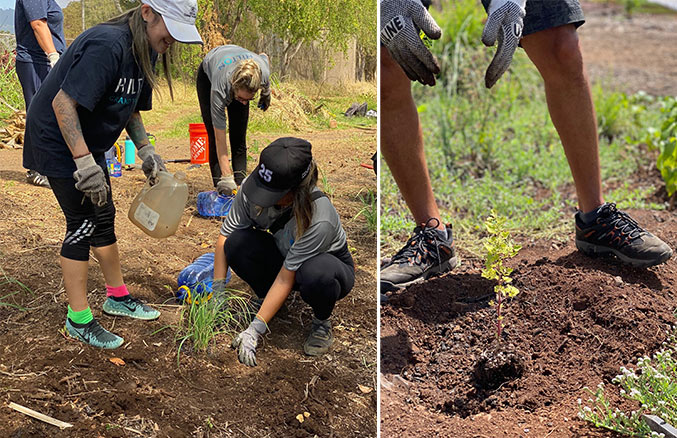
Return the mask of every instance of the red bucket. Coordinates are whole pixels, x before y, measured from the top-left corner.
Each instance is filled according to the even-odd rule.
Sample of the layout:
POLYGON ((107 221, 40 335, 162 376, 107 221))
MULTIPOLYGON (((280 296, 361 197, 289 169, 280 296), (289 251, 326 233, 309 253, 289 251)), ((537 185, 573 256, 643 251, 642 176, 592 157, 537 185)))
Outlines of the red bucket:
POLYGON ((202 123, 189 124, 191 164, 204 164, 209 162, 209 155, 208 138, 205 125, 202 123))

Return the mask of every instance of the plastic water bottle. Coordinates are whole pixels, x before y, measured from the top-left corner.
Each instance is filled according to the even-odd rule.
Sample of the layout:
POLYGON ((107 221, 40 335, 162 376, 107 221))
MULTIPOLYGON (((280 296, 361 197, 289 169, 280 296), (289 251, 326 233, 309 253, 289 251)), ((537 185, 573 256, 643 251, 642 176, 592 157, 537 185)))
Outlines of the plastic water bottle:
MULTIPOLYGON (((191 296, 208 295, 213 292, 212 285, 214 273, 214 253, 206 253, 199 257, 192 263, 182 270, 177 279, 178 286, 177 297, 180 300, 185 300, 191 296)), ((228 283, 231 277, 230 267, 227 271, 225 282, 228 283)))
POLYGON ((122 176, 121 167, 121 163, 118 161, 116 157, 112 157, 114 158, 107 158, 106 161, 107 166, 109 174, 112 177, 120 177, 122 176))
POLYGON ((224 196, 220 195, 215 191, 208 191, 206 192, 200 192, 197 197, 197 210, 199 215, 205 217, 223 217, 228 215, 234 199, 234 196, 224 196))

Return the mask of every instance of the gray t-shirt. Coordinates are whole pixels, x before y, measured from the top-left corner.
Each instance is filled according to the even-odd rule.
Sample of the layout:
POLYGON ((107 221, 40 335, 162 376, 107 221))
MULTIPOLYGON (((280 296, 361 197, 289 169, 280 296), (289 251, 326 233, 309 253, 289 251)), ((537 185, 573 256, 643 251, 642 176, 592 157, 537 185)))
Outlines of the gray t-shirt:
POLYGON ((268 59, 236 45, 224 45, 212 49, 205 57, 203 61, 203 68, 211 83, 211 109, 213 124, 216 129, 226 130, 226 120, 225 111, 227 106, 231 103, 233 99, 230 80, 233 72, 239 61, 249 59, 255 60, 261 69, 261 89, 263 93, 269 93, 269 84, 270 68, 268 59))
MULTIPOLYGON (((277 247, 285 258, 284 267, 291 271, 297 271, 304 262, 318 254, 340 250, 346 244, 346 235, 341 225, 339 216, 331 202, 327 197, 322 197, 314 201, 314 211, 310 226, 298 240, 296 240, 296 222, 293 215, 286 225, 274 234, 277 247)), ((234 200, 229 213, 224 220, 221 229, 221 234, 226 237, 236 230, 254 227, 261 229, 268 229, 275 221, 281 215, 290 207, 285 208, 271 207, 262 209, 259 214, 256 206, 249 201, 242 191, 239 191, 234 200)))

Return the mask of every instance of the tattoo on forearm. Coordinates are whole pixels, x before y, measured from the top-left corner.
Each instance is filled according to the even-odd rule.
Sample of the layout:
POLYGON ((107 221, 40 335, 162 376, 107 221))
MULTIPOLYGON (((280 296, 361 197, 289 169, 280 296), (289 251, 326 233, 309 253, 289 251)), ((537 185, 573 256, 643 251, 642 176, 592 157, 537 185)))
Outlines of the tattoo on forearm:
POLYGON ((132 113, 132 115, 126 126, 126 130, 129 136, 138 149, 148 144, 149 142, 146 132, 146 130, 139 112, 132 113))
POLYGON ((86 146, 83 135, 82 130, 77 111, 77 102, 60 89, 53 100, 52 105, 61 133, 73 156, 78 156, 87 155, 86 146), (77 150, 80 143, 86 148, 82 150, 77 150))

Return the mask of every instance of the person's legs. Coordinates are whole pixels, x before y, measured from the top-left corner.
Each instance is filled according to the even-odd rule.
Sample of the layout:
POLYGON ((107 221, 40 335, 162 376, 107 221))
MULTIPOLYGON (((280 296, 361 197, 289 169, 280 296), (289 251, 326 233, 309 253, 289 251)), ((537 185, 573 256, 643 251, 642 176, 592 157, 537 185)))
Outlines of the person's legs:
POLYGON ((525 36, 522 40, 522 46, 543 77, 545 86, 546 99, 552 121, 559 134, 569 163, 576 188, 580 211, 590 212, 603 204, 598 147, 597 122, 588 80, 585 72, 576 29, 573 24, 548 29, 525 36))
POLYGON ((337 300, 345 297, 352 288, 355 280, 354 266, 346 246, 343 252, 348 254, 348 260, 339 259, 335 255, 327 253, 317 255, 303 263, 296 273, 296 280, 302 299, 312 307, 314 314, 309 335, 304 344, 304 353, 313 356, 326 353, 334 342, 331 327, 330 316, 337 300))
POLYGON ((284 258, 277 247, 274 238, 270 233, 250 228, 236 231, 229 235, 225 243, 224 249, 228 266, 243 280, 248 284, 259 298, 264 298, 268 292, 282 266, 284 258))
POLYGON ((423 224, 432 218, 438 219, 437 229, 444 230, 432 189, 424 152, 422 132, 417 110, 411 91, 411 82, 399 65, 392 58, 386 48, 382 47, 380 59, 381 65, 381 126, 380 130, 381 140, 381 152, 396 182, 399 189, 417 224, 423 224))
POLYGON ((228 118, 229 122, 229 137, 231 148, 232 165, 236 184, 240 186, 247 174, 246 164, 247 162, 247 156, 246 133, 248 124, 249 110, 249 104, 245 105, 234 99, 227 107, 228 118))
MULTIPOLYGON (((22 88, 26 112, 28 109, 33 97, 39 88, 43 80, 47 75, 49 71, 49 66, 25 62, 17 61, 15 67, 18 78, 22 88)), ((29 169, 26 175, 27 181, 32 184, 38 186, 49 187, 48 179, 33 169, 29 169)))
POLYGON ((198 100, 202 118, 208 137, 208 150, 210 169, 215 188, 222 174, 218 159, 214 130, 211 113, 211 83, 207 75, 204 71, 202 62, 197 71, 196 84, 198 100))
POLYGON ((95 208, 91 201, 75 188, 75 181, 71 178, 50 178, 51 187, 66 218, 67 231, 61 249, 61 263, 65 287, 69 303, 68 317, 66 319, 66 328, 69 335, 91 345, 101 348, 117 348, 124 342, 122 338, 103 329, 93 317, 87 301, 87 284, 89 252, 91 237, 97 226, 95 208))
POLYGON ((435 200, 425 159, 421 126, 411 91, 411 82, 400 67, 392 58, 386 48, 381 49, 381 151, 386 162, 391 171, 399 189, 417 224, 413 235, 406 244, 381 271, 381 292, 392 291, 449 270, 456 266, 456 262, 451 227, 443 225, 435 200))
POLYGON ((588 81, 584 68, 575 25, 569 24, 536 32, 522 38, 522 46, 543 77, 545 85, 546 98, 551 118, 562 142, 575 183, 580 211, 575 215, 577 248, 585 254, 590 255, 611 253, 624 262, 637 267, 646 267, 663 263, 671 257, 672 251, 665 243, 642 228, 626 214, 617 210, 615 204, 605 204, 602 196, 596 115, 588 81))
POLYGON ((335 255, 324 253, 313 257, 302 264, 296 273, 296 280, 302 299, 312 307, 315 317, 320 320, 325 320, 329 318, 337 301, 346 296, 353 287, 355 278, 354 267, 341 261, 335 255))

